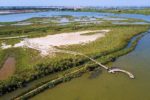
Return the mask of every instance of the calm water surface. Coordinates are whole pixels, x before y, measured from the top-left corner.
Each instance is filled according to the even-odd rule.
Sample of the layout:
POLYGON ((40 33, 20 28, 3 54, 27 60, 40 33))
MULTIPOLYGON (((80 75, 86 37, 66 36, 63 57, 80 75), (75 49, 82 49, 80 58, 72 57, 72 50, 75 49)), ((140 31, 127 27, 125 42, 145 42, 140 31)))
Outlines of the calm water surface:
POLYGON ((150 23, 150 15, 133 14, 121 14, 105 13, 89 12, 79 12, 63 11, 48 11, 46 12, 41 12, 29 13, 13 14, 4 15, 0 15, 0 22, 7 22, 20 21, 35 17, 48 17, 62 15, 70 15, 75 17, 79 17, 83 16, 94 17, 92 16, 99 18, 106 18, 106 16, 110 17, 108 16, 120 17, 131 18, 142 19, 146 21, 149 21, 150 23))
POLYGON ((146 35, 140 40, 138 45, 134 51, 124 56, 120 57, 117 61, 112 64, 112 66, 118 66, 124 69, 126 69, 134 73, 134 74, 136 78, 134 79, 130 79, 125 75, 121 73, 117 74, 110 74, 104 71, 98 76, 95 78, 91 79, 89 74, 85 74, 85 75, 79 78, 73 80, 69 82, 59 85, 52 89, 49 89, 31 99, 34 100, 150 100, 150 51, 150 33, 146 35))
MULTIPOLYGON (((135 75, 136 79, 133 80, 128 78, 126 75, 120 73, 118 74, 109 74, 105 71, 103 71, 95 78, 91 79, 89 74, 86 74, 79 78, 73 79, 72 81, 59 85, 56 87, 52 89, 47 90, 38 95, 31 99, 34 100, 150 100, 150 43, 150 34, 148 34, 142 38, 139 43, 135 50, 127 55, 124 56, 119 58, 116 62, 111 65, 114 66, 118 66, 130 71, 135 75)), ((63 12, 49 11, 47 12, 42 12, 18 14, 4 15, 0 15, 0 22, 19 21, 35 17, 45 17, 61 15, 83 16, 87 16, 92 17, 92 16, 102 18, 113 16, 131 18, 142 19, 150 22, 150 16, 137 14, 120 14, 104 13, 84 12, 63 12)))

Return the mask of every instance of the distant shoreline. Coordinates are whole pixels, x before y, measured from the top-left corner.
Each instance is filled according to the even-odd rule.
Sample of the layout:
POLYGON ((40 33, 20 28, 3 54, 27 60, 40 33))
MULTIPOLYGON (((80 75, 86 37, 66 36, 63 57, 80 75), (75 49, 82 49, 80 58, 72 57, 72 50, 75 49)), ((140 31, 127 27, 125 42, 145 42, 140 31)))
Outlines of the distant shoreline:
POLYGON ((15 14, 26 13, 28 13, 39 12, 43 11, 47 11, 48 10, 44 10, 40 9, 42 10, 0 10, 0 15, 15 14))
POLYGON ((139 14, 150 15, 150 6, 140 6, 142 7, 134 6, 127 6, 119 7, 121 6, 115 7, 116 6, 109 7, 105 6, 107 7, 93 6, 0 6, 0 15, 11 14, 25 13, 29 13, 38 12, 51 10, 52 11, 71 11, 86 12, 105 12, 121 14, 124 13, 135 14, 139 14))

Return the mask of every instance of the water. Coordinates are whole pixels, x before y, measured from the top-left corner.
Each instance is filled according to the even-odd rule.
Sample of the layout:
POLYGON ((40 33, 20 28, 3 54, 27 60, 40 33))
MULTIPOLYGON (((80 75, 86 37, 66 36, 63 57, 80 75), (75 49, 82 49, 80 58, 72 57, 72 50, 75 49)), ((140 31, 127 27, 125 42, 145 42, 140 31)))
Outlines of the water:
MULTIPOLYGON (((36 100, 150 100, 149 89, 150 91, 150 66, 149 68, 150 63, 149 58, 150 60, 150 34, 146 34, 140 41, 138 45, 134 51, 124 56, 119 58, 116 62, 114 62, 112 66, 118 66, 124 69, 131 71, 135 75, 136 79, 132 80, 128 78, 129 77, 121 73, 117 74, 110 74, 105 71, 100 71, 100 72, 97 77, 93 78, 90 78, 90 75, 86 73, 85 75, 81 77, 60 85, 52 89, 47 90, 38 95, 31 99, 36 100)), ((63 15, 71 15, 76 17, 80 17, 84 16, 91 17, 104 18, 112 16, 116 17, 120 17, 142 19, 146 21, 150 22, 150 15, 130 14, 119 14, 105 13, 85 12, 63 12, 49 11, 47 12, 40 12, 32 13, 16 14, 4 15, 0 15, 0 22, 19 21, 35 17, 45 17, 63 15)))
POLYGON ((4 15, 0 15, 0 22, 9 22, 20 21, 35 17, 48 17, 55 16, 64 15, 68 15, 76 17, 81 17, 85 16, 90 17, 100 18, 104 18, 110 20, 110 16, 113 17, 111 16, 116 17, 123 17, 118 19, 116 18, 112 18, 114 21, 114 19, 119 20, 125 20, 122 18, 131 18, 142 19, 146 21, 150 22, 150 15, 133 14, 121 14, 105 13, 89 12, 79 12, 63 11, 47 11, 45 12, 41 12, 29 13, 13 14, 4 15), (106 18, 107 17, 109 18, 106 18))
POLYGON ((49 17, 63 15, 70 15, 75 17, 79 17, 86 16, 90 17, 94 16, 99 18, 103 18, 104 17, 103 13, 102 15, 98 13, 86 12, 76 12, 62 11, 48 11, 46 12, 41 12, 29 13, 15 14, 4 15, 0 15, 0 22, 7 22, 20 21, 35 17, 49 17))
POLYGON ((134 74, 136 78, 134 79, 130 79, 125 75, 121 73, 115 74, 110 74, 105 71, 100 72, 99 76, 93 79, 89 78, 90 76, 89 74, 85 74, 85 75, 79 78, 73 80, 69 82, 59 85, 52 89, 47 90, 38 95, 31 99, 34 100, 42 100, 40 99, 47 100, 96 100, 150 100, 149 90, 150 90, 150 65, 150 60, 149 62, 150 56, 150 33, 148 33, 139 41, 138 45, 134 51, 124 56, 120 57, 117 61, 112 64, 112 66, 118 66, 122 68, 122 69, 126 69, 130 71, 134 74))
MULTIPOLYGON (((128 18, 140 19, 144 20, 148 22, 150 22, 150 15, 146 15, 138 14, 117 14, 109 13, 105 13, 105 15, 110 16, 110 15, 113 16, 121 17, 128 18)), ((103 12, 103 14, 104 14, 104 13, 103 12)))

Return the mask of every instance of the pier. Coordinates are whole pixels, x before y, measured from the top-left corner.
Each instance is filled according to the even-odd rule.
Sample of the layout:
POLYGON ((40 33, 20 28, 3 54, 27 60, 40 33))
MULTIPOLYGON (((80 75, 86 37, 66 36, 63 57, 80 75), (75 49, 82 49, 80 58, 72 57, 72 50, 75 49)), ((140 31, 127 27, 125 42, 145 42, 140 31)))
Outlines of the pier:
POLYGON ((132 79, 134 79, 135 78, 133 74, 125 70, 117 68, 111 68, 107 71, 110 73, 121 72, 126 74, 132 79))
POLYGON ((134 79, 135 77, 131 72, 118 68, 110 68, 106 66, 94 59, 82 53, 71 51, 66 50, 62 50, 56 49, 55 52, 59 52, 66 53, 70 54, 83 56, 87 58, 96 64, 97 64, 108 71, 110 73, 112 73, 121 72, 126 74, 130 77, 128 78, 134 79))

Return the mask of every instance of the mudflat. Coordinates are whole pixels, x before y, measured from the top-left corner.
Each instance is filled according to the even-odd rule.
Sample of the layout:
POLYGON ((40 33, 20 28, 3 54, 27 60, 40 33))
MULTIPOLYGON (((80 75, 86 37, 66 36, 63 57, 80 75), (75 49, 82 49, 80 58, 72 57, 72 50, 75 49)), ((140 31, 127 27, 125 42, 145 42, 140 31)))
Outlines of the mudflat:
POLYGON ((8 57, 4 63, 1 69, 0 70, 0 80, 4 80, 11 76, 15 71, 15 66, 16 62, 14 57, 8 57))

